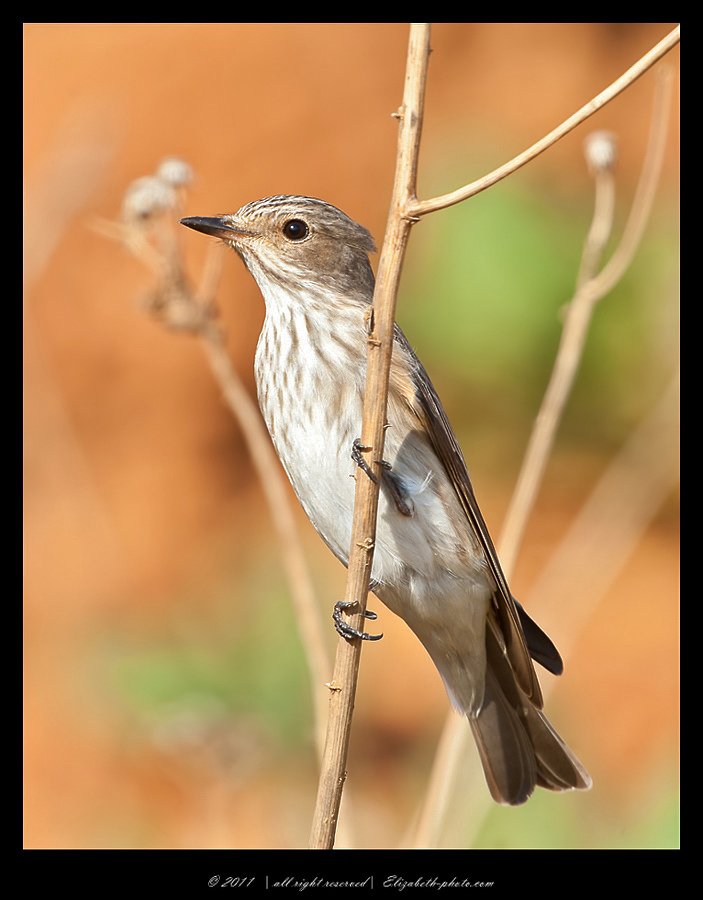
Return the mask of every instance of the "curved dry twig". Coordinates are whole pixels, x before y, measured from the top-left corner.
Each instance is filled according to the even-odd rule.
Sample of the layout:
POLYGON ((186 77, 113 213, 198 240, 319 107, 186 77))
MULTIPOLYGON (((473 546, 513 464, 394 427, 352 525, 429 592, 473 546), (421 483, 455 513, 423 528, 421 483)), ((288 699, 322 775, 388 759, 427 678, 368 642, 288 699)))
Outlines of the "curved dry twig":
POLYGON ((408 215, 421 216, 449 207, 478 194, 514 172, 538 156, 621 93, 675 46, 680 41, 680 27, 678 26, 663 39, 620 77, 566 120, 530 147, 514 158, 488 174, 452 192, 427 200, 417 200, 408 207, 408 215))
POLYGON ((118 240, 148 268, 156 278, 157 286, 145 302, 146 309, 170 329, 193 333, 199 337, 214 376, 231 411, 239 424, 253 464, 257 472, 279 541, 283 567, 289 586, 299 633, 310 675, 314 714, 315 739, 318 757, 322 756, 326 706, 322 687, 330 671, 331 661, 321 614, 299 536, 286 483, 259 411, 235 369, 228 354, 224 334, 215 314, 215 297, 221 273, 220 247, 214 247, 208 255, 198 292, 191 291, 184 275, 179 242, 173 228, 173 214, 182 199, 182 190, 168 194, 170 206, 160 207, 150 192, 160 201, 156 176, 138 179, 140 189, 132 193, 131 200, 134 208, 122 223, 97 221, 92 225, 105 236, 118 240))
POLYGON ((326 704, 322 687, 332 664, 310 574, 307 567, 285 481, 257 405, 251 397, 233 367, 221 329, 214 321, 207 321, 199 333, 209 364, 229 406, 238 421, 265 497, 279 541, 282 561, 289 585, 300 637, 310 674, 314 712, 315 732, 318 755, 322 754, 324 735, 326 704))

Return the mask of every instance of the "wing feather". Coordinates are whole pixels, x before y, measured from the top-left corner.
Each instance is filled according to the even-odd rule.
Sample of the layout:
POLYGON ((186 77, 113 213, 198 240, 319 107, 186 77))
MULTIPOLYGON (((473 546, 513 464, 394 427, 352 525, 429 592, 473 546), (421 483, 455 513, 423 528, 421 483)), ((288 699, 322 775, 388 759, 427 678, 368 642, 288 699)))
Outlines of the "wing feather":
POLYGON ((424 425, 436 453, 446 469, 469 523, 481 544, 491 574, 496 585, 494 596, 495 612, 499 623, 505 651, 521 688, 534 705, 541 709, 543 703, 541 689, 534 669, 516 605, 510 591, 493 543, 475 497, 465 460, 442 405, 426 371, 399 327, 395 325, 395 342, 409 360, 415 392, 415 403, 410 406, 424 425))

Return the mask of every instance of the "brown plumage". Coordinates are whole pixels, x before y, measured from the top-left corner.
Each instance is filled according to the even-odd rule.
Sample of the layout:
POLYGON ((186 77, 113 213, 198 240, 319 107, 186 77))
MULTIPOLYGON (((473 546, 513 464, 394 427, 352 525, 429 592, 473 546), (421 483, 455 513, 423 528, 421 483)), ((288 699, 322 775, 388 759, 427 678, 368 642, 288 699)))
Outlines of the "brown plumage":
POLYGON ((483 702, 478 715, 468 715, 490 791, 495 801, 516 805, 528 799, 536 784, 552 790, 586 789, 591 786, 590 775, 554 730, 541 711, 543 703, 541 690, 532 662, 533 658, 555 675, 562 674, 563 664, 556 647, 513 598, 501 568, 495 548, 475 497, 464 458, 440 401, 425 370, 400 328, 396 325, 394 339, 401 352, 393 355, 389 392, 409 406, 424 428, 451 481, 473 530, 478 536, 496 586, 486 628, 486 676, 483 702), (411 359, 411 381, 402 381, 407 365, 400 361, 405 356, 411 359))
MULTIPOLYGON (((492 796, 496 801, 514 805, 526 801, 536 785, 556 791, 589 788, 589 775, 542 714, 542 694, 532 660, 560 675, 563 662, 551 641, 513 598, 474 494, 464 457, 428 375, 400 329, 396 325, 390 377, 384 457, 387 465, 382 482, 372 576, 374 593, 414 631, 435 663, 455 707, 469 719, 492 796)), ((240 255, 259 285, 266 302, 266 315, 256 354, 255 369, 260 406, 278 455, 310 520, 337 558, 347 564, 354 498, 352 448, 360 427, 366 362, 366 324, 375 285, 367 254, 375 248, 368 232, 330 204, 313 198, 282 195, 248 204, 231 216, 185 219, 184 224, 224 240, 240 255)))

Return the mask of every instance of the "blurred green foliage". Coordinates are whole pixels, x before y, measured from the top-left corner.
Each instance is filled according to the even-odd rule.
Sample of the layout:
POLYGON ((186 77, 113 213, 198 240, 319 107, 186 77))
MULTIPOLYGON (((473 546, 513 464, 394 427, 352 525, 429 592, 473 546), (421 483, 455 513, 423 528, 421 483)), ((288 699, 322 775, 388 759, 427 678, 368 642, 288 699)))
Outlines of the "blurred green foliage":
MULTIPOLYGON (((536 412, 554 361, 561 330, 560 313, 573 295, 584 239, 590 223, 594 196, 586 174, 582 195, 565 197, 539 180, 523 175, 465 202, 420 221, 413 235, 399 301, 398 319, 446 399, 448 395, 455 409, 472 415, 471 428, 528 428, 536 412)), ((632 266, 615 289, 596 308, 584 355, 560 433, 568 440, 602 447, 619 442, 657 399, 668 382, 675 363, 677 333, 676 278, 679 239, 673 217, 658 208, 632 266)), ((621 198, 607 259, 620 235, 630 196, 621 198)), ((444 175, 443 183, 454 183, 444 175)))
POLYGON ((513 809, 493 805, 475 843, 475 849, 570 849, 676 849, 680 846, 678 793, 670 785, 654 779, 648 794, 639 798, 636 814, 628 806, 608 807, 607 798, 595 795, 554 795, 538 790, 525 806, 513 809))
POLYGON ((194 601, 183 605, 189 613, 171 616, 158 638, 149 643, 142 635, 137 642, 113 641, 109 667, 111 681, 123 704, 134 714, 153 724, 188 706, 196 716, 199 709, 220 708, 222 719, 255 718, 274 739, 287 749, 309 743, 311 738, 312 716, 308 673, 286 586, 280 573, 260 565, 233 576, 232 583, 219 588, 216 596, 207 598, 207 624, 194 621, 189 616, 203 603, 194 601), (251 604, 242 599, 248 596, 252 598, 251 604))

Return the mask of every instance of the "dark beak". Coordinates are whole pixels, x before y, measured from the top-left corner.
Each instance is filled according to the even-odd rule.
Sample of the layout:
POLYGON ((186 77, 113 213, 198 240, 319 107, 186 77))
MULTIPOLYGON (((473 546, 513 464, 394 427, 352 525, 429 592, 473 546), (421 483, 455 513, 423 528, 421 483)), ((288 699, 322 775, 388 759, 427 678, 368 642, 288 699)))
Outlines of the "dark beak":
POLYGON ((231 240, 237 236, 249 234, 248 233, 231 225, 225 218, 217 217, 189 217, 180 219, 180 223, 199 232, 214 236, 223 240, 231 240))

